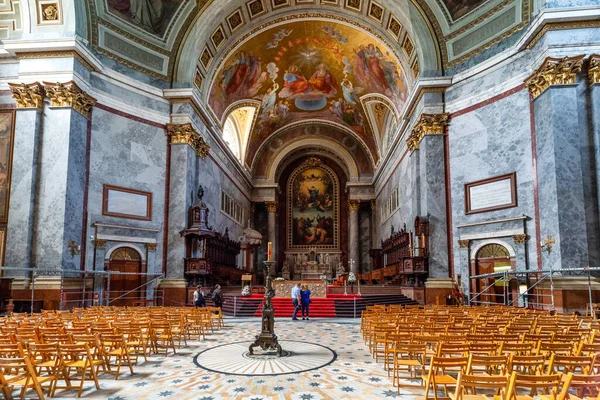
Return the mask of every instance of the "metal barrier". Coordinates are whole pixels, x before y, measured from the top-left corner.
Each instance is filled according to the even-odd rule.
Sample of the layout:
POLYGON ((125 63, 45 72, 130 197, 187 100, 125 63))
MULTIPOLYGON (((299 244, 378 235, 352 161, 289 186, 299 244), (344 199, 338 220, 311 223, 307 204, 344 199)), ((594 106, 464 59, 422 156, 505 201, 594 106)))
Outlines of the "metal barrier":
POLYGON ((162 273, 139 273, 135 272, 79 270, 44 268, 16 267, 0 266, 0 272, 9 271, 16 272, 20 274, 2 277, 18 279, 30 279, 30 287, 24 290, 31 290, 30 303, 30 312, 34 311, 36 284, 43 278, 47 277, 60 279, 60 290, 59 309, 78 307, 86 307, 92 305, 110 305, 118 300, 124 299, 142 303, 151 301, 156 305, 164 305, 164 291, 155 287, 163 277, 162 273), (111 276, 132 275, 147 277, 152 277, 152 279, 133 289, 126 291, 110 291, 111 276), (75 288, 65 287, 65 281, 74 278, 82 279, 82 283, 75 288), (140 293, 146 291, 146 297, 127 296, 133 293, 140 293), (91 277, 91 290, 88 290, 88 281, 91 277))
POLYGON ((547 307, 552 310, 555 308, 554 287, 553 279, 557 276, 587 276, 588 280, 589 310, 593 310, 592 300, 593 302, 591 280, 592 273, 596 272, 600 273, 600 267, 589 267, 585 268, 568 268, 541 270, 513 271, 507 271, 470 276, 470 279, 488 279, 493 278, 496 280, 479 291, 469 298, 469 304, 486 305, 497 304, 510 305, 516 305, 533 308, 543 309, 547 307), (516 298, 510 299, 510 294, 508 290, 509 281, 514 278, 520 279, 519 292, 516 298), (495 287, 498 280, 502 281, 503 291, 501 294, 491 292, 491 288, 495 287), (542 289, 540 284, 544 282, 549 282, 549 293, 540 292, 542 290, 547 291, 546 287, 542 289), (480 300, 483 298, 491 298, 500 298, 496 302, 480 300))

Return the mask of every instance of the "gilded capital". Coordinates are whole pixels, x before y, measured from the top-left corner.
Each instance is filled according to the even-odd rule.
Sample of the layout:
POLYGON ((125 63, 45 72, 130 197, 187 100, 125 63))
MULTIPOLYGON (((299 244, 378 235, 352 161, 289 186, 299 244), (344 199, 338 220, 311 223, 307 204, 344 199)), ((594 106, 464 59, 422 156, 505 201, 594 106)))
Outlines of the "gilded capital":
POLYGON ((517 235, 513 235, 513 237, 514 243, 518 245, 523 244, 529 239, 529 236, 525 234, 515 234, 517 235))
POLYGON ((195 150, 197 156, 205 159, 209 152, 210 147, 199 133, 192 127, 191 123, 187 123, 185 124, 167 124, 167 135, 171 137, 171 143, 176 144, 187 144, 195 150))
POLYGON ((590 56, 589 62, 588 73, 589 81, 591 84, 595 84, 600 83, 600 55, 599 55, 594 54, 590 56))
POLYGON ((348 200, 347 204, 349 211, 356 211, 359 209, 360 205, 360 200, 348 200))
POLYGON ((375 212, 376 210, 376 200, 371 200, 370 203, 371 211, 375 212))
POLYGON ((96 240, 92 240, 92 244, 97 248, 103 248, 106 246, 107 240, 99 239, 94 239, 96 240))
POLYGON ((551 86, 558 85, 566 85, 575 84, 577 73, 582 71, 585 55, 573 57, 554 58, 550 57, 546 58, 544 62, 525 82, 534 99, 541 95, 547 89, 551 86))
POLYGON ((268 202, 270 201, 264 202, 268 212, 276 212, 278 208, 278 203, 276 202, 268 202))
POLYGON ((41 110, 43 107, 43 102, 44 92, 43 87, 38 81, 30 84, 24 84, 8 83, 9 86, 12 92, 12 97, 16 100, 17 108, 36 108, 41 110))
POLYGON ((443 135, 446 127, 449 123, 449 114, 445 113, 440 114, 422 114, 419 120, 413 128, 410 135, 406 141, 409 151, 414 151, 419 148, 420 143, 425 135, 443 135))
POLYGON ((51 100, 51 107, 71 107, 76 111, 88 119, 92 118, 91 117, 92 110, 96 103, 96 100, 80 89, 73 80, 65 83, 55 82, 57 83, 47 82, 43 82, 46 96, 51 100))
POLYGON ((145 245, 147 250, 150 251, 156 251, 157 245, 156 243, 146 243, 145 245))
POLYGON ((459 248, 469 248, 470 242, 470 240, 458 240, 459 248))

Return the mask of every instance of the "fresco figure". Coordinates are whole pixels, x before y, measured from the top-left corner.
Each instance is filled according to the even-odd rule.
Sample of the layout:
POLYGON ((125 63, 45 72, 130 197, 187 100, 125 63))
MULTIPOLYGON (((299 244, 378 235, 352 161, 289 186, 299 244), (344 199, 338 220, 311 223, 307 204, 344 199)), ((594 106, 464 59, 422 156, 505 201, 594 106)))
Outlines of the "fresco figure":
POLYGON ((329 71, 327 66, 325 63, 321 63, 317 66, 317 70, 316 70, 309 80, 310 85, 314 90, 319 91, 326 95, 326 97, 332 97, 336 95, 337 91, 336 87, 337 85, 335 79, 329 71))
POLYGON ((280 97, 283 98, 291 97, 305 92, 311 88, 309 83, 303 75, 296 65, 291 65, 284 75, 284 88, 281 92, 280 97))

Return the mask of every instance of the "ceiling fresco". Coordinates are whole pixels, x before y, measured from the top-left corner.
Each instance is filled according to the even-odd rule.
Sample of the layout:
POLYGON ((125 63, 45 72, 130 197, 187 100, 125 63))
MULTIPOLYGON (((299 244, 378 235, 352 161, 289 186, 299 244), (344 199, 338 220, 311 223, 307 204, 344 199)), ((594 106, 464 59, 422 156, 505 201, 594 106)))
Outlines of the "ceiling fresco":
POLYGON ((222 120, 225 109, 235 102, 246 99, 255 99, 262 102, 246 155, 254 154, 261 142, 273 132, 286 125, 310 119, 329 121, 351 129, 366 142, 373 154, 377 154, 376 146, 370 133, 364 110, 359 99, 366 94, 377 93, 387 97, 399 111, 405 103, 408 93, 407 81, 403 70, 392 56, 389 50, 366 34, 353 28, 337 23, 314 21, 301 21, 278 26, 259 34, 247 42, 227 59, 217 76, 210 93, 209 104, 218 118, 222 120))
POLYGON ((169 24, 180 6, 186 0, 107 0, 108 10, 126 21, 151 33, 161 36, 164 34, 169 24))
POLYGON ((441 0, 450 15, 451 19, 455 21, 456 20, 468 14, 473 11, 480 6, 489 1, 490 0, 441 0))

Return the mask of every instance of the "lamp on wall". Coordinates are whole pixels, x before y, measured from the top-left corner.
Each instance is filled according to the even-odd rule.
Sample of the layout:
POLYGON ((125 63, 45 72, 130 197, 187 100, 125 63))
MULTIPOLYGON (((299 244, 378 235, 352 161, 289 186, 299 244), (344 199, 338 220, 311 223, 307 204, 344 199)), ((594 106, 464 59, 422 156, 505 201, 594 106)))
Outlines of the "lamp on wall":
POLYGON ((548 234, 546 239, 541 241, 541 250, 547 252, 549 255, 551 252, 553 247, 556 242, 555 238, 548 234))

